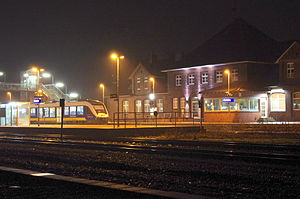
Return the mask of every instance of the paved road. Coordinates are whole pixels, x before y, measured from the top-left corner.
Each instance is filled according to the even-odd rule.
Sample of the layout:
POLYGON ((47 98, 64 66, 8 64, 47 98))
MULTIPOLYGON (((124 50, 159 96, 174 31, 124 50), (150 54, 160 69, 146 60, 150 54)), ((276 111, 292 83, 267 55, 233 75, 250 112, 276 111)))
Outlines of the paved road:
POLYGON ((11 166, 70 176, 114 182, 133 186, 203 195, 212 197, 231 198, 297 198, 300 194, 299 189, 300 171, 298 167, 299 147, 289 148, 283 145, 277 147, 273 146, 253 145, 238 146, 228 149, 229 145, 219 146, 215 144, 195 146, 172 143, 166 143, 155 140, 155 144, 147 143, 142 144, 135 141, 124 143, 108 143, 96 144, 41 142, 26 142, 2 140, 0 147, 0 163, 5 166, 11 166), (240 149, 240 157, 237 157, 233 149, 240 149), (258 152, 265 155, 261 157, 257 157, 258 152), (276 155, 286 155, 284 159, 276 155), (217 148, 221 153, 214 154, 217 148), (252 147, 256 153, 251 152, 252 147), (207 148, 204 154, 203 148, 207 148))

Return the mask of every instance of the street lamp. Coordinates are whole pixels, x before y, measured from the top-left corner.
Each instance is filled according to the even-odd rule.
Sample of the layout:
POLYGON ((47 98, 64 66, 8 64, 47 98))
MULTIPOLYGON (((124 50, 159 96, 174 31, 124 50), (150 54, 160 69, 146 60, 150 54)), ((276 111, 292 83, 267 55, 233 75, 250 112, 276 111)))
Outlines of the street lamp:
POLYGON ((105 97, 104 92, 105 88, 104 84, 101 83, 99 86, 101 89, 102 87, 102 100, 104 104, 104 95, 105 97))
POLYGON ((71 92, 69 95, 70 98, 78 98, 79 96, 79 94, 74 92, 71 92))
POLYGON ((64 83, 60 82, 56 82, 58 83, 55 83, 55 87, 60 88, 61 88, 65 87, 64 91, 65 91, 64 95, 68 94, 67 93, 67 87, 64 83))
POLYGON ((42 68, 36 67, 32 67, 31 71, 32 69, 32 71, 37 73, 37 90, 41 89, 40 88, 40 72, 44 72, 44 69, 42 68))
POLYGON ((116 60, 116 80, 117 80, 116 84, 116 88, 117 102, 117 125, 119 128, 119 85, 120 69, 120 59, 124 59, 125 58, 122 54, 121 56, 114 53, 111 56, 111 58, 116 60))
POLYGON ((12 99, 12 95, 11 92, 7 92, 7 94, 9 97, 9 98, 10 103, 12 99))
POLYGON ((227 73, 228 81, 228 88, 227 93, 230 97, 230 71, 231 70, 227 69, 223 72, 225 72, 226 75, 227 73))
POLYGON ((3 81, 1 82, 6 82, 6 74, 4 72, 0 71, 0 77, 4 77, 2 79, 3 81))

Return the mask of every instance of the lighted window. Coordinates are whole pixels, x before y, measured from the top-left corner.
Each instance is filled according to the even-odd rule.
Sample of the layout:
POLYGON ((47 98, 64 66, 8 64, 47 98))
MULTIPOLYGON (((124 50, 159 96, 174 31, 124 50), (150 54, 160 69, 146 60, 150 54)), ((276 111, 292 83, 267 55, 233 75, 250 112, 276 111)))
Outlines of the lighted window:
POLYGON ((181 97, 180 100, 180 107, 181 109, 185 109, 186 102, 185 97, 181 97))
POLYGON ((287 63, 287 78, 294 78, 294 72, 295 68, 294 67, 294 63, 287 63))
POLYGON ((230 109, 230 110, 234 110, 232 111, 237 110, 238 110, 238 102, 236 101, 232 102, 229 103, 230 109))
POLYGON ((31 108, 30 113, 31 118, 32 117, 36 117, 36 108, 31 108))
POLYGON ((176 109, 174 110, 178 109, 178 98, 173 98, 173 109, 176 109))
POLYGON ((187 81, 188 85, 194 85, 195 83, 195 75, 193 74, 189 74, 188 77, 188 83, 187 81))
POLYGON ((76 106, 71 106, 70 109, 70 115, 72 116, 76 116, 76 106))
POLYGON ((201 75, 201 83, 204 84, 208 84, 208 72, 203 72, 201 75))
POLYGON ((135 111, 138 112, 142 112, 142 101, 140 100, 136 100, 135 103, 136 107, 135 105, 135 111))
POLYGON ((150 100, 146 99, 148 100, 144 100, 144 112, 150 112, 150 100))
POLYGON ((213 109, 213 100, 209 99, 207 100, 205 100, 205 110, 208 111, 212 111, 213 109))
POLYGON ((64 110, 64 115, 67 116, 71 113, 68 111, 70 111, 69 108, 71 107, 65 107, 64 110))
POLYGON ((137 90, 141 90, 141 82, 140 77, 137 77, 136 80, 137 90))
POLYGON ((231 73, 232 82, 233 81, 238 81, 239 77, 239 73, 238 69, 233 69, 231 73))
POLYGON ((77 106, 77 115, 81 116, 84 115, 84 107, 82 106, 77 106))
POLYGON ((227 102, 223 102, 222 100, 221 106, 221 110, 229 110, 229 103, 227 102))
POLYGON ((216 81, 216 83, 222 83, 223 81, 223 71, 216 71, 215 75, 216 81))
POLYGON ((157 102, 157 106, 158 112, 163 112, 164 111, 163 104, 163 99, 158 99, 157 102))
POLYGON ((43 118, 44 114, 43 108, 39 108, 38 111, 39 109, 39 114, 38 112, 39 118, 43 118))
POLYGON ((271 94, 271 111, 286 111, 285 94, 281 93, 275 93, 271 94))
POLYGON ((129 101, 127 100, 125 100, 122 102, 123 106, 123 112, 129 112, 129 101))
POLYGON ((300 92, 296 92, 294 93, 293 94, 293 109, 300 110, 300 92))
POLYGON ((45 118, 49 117, 49 108, 45 107, 43 109, 43 115, 45 118))
POLYGON ((175 82, 176 80, 175 84, 176 82, 176 86, 181 86, 182 78, 182 76, 180 75, 176 75, 175 82))
POLYGON ((51 118, 52 118, 56 117, 55 110, 55 108, 53 107, 51 108, 49 108, 49 114, 51 118))
POLYGON ((147 90, 149 89, 149 84, 148 77, 144 77, 144 89, 147 90))
POLYGON ((213 106, 215 111, 221 110, 220 99, 214 99, 213 102, 213 106))

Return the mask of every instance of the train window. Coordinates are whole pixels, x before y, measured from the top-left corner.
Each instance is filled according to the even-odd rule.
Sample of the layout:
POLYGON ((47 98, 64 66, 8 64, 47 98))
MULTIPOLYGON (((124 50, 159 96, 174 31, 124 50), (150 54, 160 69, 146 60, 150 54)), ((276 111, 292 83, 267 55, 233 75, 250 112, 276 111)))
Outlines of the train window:
POLYGON ((94 107, 97 113, 105 113, 105 110, 103 105, 94 105, 94 107))
POLYGON ((43 115, 45 118, 49 117, 49 108, 48 107, 44 107, 43 110, 43 115))
POLYGON ((49 109, 50 111, 49 112, 50 114, 50 118, 54 118, 55 116, 55 108, 53 107, 49 109))
POLYGON ((69 115, 69 108, 71 107, 65 107, 64 111, 64 115, 67 116, 69 115))
POLYGON ((43 118, 43 108, 39 108, 39 113, 38 111, 39 118, 43 118))
POLYGON ((31 108, 30 113, 31 118, 32 117, 36 117, 36 108, 31 108))
POLYGON ((70 115, 72 116, 76 116, 76 106, 71 106, 70 109, 70 115))
POLYGON ((84 115, 84 107, 82 106, 77 106, 77 115, 84 115))

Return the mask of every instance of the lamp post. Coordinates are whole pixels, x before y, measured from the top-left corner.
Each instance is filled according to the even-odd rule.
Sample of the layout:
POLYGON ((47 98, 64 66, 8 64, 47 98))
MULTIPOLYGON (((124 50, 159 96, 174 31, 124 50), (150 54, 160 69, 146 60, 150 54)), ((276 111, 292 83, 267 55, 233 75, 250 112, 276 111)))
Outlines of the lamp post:
POLYGON ((230 71, 231 70, 227 69, 224 71, 227 75, 228 79, 228 88, 227 93, 230 97, 230 71))
POLYGON ((4 80, 0 82, 6 82, 6 74, 4 72, 0 71, 0 77, 4 77, 0 79, 4 80))
POLYGON ((10 103, 12 99, 12 95, 11 92, 7 92, 7 94, 9 97, 9 101, 10 103))
POLYGON ((32 71, 35 72, 36 72, 37 76, 37 91, 39 91, 40 87, 40 72, 43 72, 44 70, 44 69, 37 67, 32 67, 32 71))
POLYGON ((101 83, 99 86, 101 89, 102 87, 102 100, 104 104, 104 98, 105 94, 104 96, 105 88, 104 84, 101 83))
POLYGON ((125 57, 122 55, 118 55, 114 53, 111 56, 111 58, 116 60, 116 80, 117 80, 116 84, 116 88, 117 102, 117 125, 119 128, 119 86, 120 70, 120 59, 124 59, 125 57))

